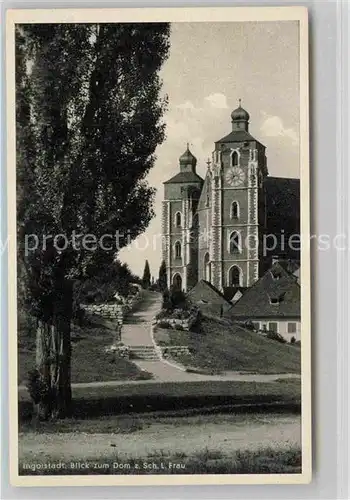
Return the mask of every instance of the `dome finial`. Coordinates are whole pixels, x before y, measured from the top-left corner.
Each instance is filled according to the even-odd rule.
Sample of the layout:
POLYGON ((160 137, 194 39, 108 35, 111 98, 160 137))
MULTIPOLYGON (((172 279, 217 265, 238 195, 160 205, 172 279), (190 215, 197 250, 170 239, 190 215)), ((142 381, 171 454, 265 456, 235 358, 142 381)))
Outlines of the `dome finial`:
POLYGON ((187 144, 187 151, 189 151, 189 142, 185 143, 187 144))
POLYGON ((238 102, 239 100, 239 107, 241 107, 241 98, 239 98, 238 102))

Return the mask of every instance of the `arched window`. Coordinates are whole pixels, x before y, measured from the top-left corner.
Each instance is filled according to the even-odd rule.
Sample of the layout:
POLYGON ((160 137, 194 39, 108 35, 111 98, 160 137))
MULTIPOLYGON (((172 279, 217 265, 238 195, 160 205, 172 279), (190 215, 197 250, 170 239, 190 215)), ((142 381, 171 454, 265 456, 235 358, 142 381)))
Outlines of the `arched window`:
POLYGON ((211 269, 210 258, 209 253, 206 253, 204 259, 204 276, 206 281, 211 282, 211 269))
POLYGON ((237 201, 233 201, 231 205, 231 219, 238 219, 240 215, 239 212, 239 203, 237 201))
POLYGON ((173 285, 176 289, 181 290, 182 288, 182 278, 180 274, 175 274, 173 277, 173 285))
POLYGON ((241 253, 241 249, 242 245, 241 244, 241 236, 239 232, 235 231, 234 231, 230 234, 229 243, 229 252, 230 254, 234 254, 241 253))
POLYGON ((237 166, 239 163, 239 156, 237 152, 238 151, 234 151, 231 156, 231 162, 232 166, 237 166))
POLYGON ((176 259, 180 259, 182 254, 181 242, 177 241, 174 246, 175 253, 175 257, 176 259))
POLYGON ((237 266, 233 266, 229 269, 228 276, 228 285, 229 287, 233 287, 242 286, 242 273, 241 269, 237 266))
POLYGON ((181 227, 182 225, 182 217, 181 212, 176 212, 175 217, 175 226, 177 227, 181 227))

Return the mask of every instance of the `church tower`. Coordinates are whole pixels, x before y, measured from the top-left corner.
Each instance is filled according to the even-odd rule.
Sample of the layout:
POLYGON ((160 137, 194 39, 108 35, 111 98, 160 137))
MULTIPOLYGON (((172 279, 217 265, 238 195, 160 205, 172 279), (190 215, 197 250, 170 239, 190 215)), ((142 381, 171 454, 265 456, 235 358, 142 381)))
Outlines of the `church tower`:
POLYGON ((187 149, 179 159, 179 172, 169 180, 164 183, 164 197, 162 213, 163 255, 167 270, 167 284, 169 288, 172 286, 187 291, 197 283, 198 279, 198 223, 197 208, 203 184, 203 180, 196 172, 197 161, 187 145, 187 149))
POLYGON ((200 225, 206 225, 210 232, 206 249, 199 251, 199 279, 209 279, 214 286, 223 291, 226 287, 250 287, 259 277, 263 270, 262 239, 265 226, 265 201, 263 185, 268 172, 266 164, 265 147, 249 133, 249 115, 238 102, 240 106, 231 113, 232 131, 226 136, 216 142, 211 164, 208 169, 200 204, 200 225))

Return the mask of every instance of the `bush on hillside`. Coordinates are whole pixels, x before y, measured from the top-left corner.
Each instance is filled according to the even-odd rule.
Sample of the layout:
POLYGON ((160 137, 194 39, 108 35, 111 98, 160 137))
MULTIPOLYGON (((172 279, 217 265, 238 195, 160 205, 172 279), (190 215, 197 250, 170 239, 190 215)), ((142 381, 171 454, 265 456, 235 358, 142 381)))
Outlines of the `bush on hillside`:
POLYGON ((185 293, 181 290, 174 288, 173 287, 170 291, 170 299, 172 306, 173 309, 178 308, 183 309, 187 307, 188 306, 188 302, 185 293))
POLYGON ((172 308, 172 306, 170 298, 170 292, 168 288, 167 288, 163 291, 162 296, 162 309, 166 311, 171 310, 172 308))
POLYGON ((285 338, 276 332, 270 331, 268 331, 266 335, 266 338, 277 341, 278 342, 283 343, 283 344, 287 342, 285 338))

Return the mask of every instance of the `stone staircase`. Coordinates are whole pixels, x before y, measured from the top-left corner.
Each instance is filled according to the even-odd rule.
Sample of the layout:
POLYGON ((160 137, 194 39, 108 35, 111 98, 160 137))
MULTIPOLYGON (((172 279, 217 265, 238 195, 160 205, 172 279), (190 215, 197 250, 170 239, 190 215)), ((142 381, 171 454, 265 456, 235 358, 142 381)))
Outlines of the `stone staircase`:
POLYGON ((153 345, 140 345, 138 346, 129 346, 130 351, 131 355, 131 359, 139 359, 147 361, 159 361, 159 357, 155 348, 153 345))

